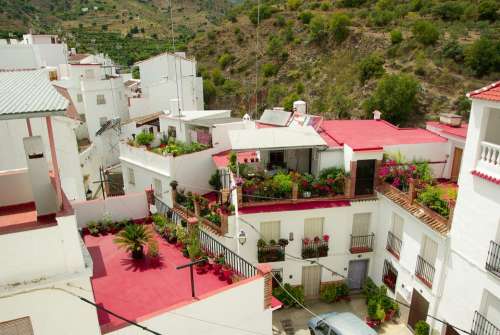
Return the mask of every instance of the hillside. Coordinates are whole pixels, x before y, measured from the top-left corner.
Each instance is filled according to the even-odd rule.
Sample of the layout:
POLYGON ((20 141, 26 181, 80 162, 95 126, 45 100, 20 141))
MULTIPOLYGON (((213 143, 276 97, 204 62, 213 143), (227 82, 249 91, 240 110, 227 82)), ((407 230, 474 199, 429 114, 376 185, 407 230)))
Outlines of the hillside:
MULTIPOLYGON (((498 2, 494 0, 455 1, 421 0, 361 0, 325 1, 277 0, 263 1, 260 10, 259 38, 257 43, 257 11, 254 1, 246 1, 240 5, 231 5, 229 1, 185 1, 174 1, 174 27, 178 50, 183 50, 197 59, 200 72, 205 79, 205 94, 208 108, 231 108, 240 114, 255 110, 256 76, 258 72, 259 113, 263 108, 279 105, 289 106, 294 99, 301 98, 309 103, 311 112, 334 118, 367 117, 374 108, 380 108, 390 120, 401 124, 419 124, 441 112, 467 113, 468 103, 462 93, 500 79, 500 23, 498 2), (390 73, 403 77, 389 77, 390 73)), ((64 33, 70 45, 76 45, 80 50, 104 51, 124 65, 160 52, 171 49, 169 9, 165 1, 57 1, 47 5, 48 1, 10 1, 18 6, 31 2, 34 15, 14 15, 5 8, 13 8, 19 13, 27 12, 27 8, 8 7, 0 0, 3 11, 0 15, 0 30, 19 30, 24 26, 64 33), (92 9, 90 13, 81 14, 84 6, 92 9)))

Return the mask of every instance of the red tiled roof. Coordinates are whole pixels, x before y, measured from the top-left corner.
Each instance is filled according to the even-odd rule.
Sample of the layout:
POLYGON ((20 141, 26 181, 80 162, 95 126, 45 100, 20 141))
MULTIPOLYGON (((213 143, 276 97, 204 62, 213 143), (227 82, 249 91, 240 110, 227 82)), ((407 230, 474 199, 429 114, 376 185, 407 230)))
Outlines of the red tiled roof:
POLYGON ((470 98, 485 100, 496 101, 500 101, 500 81, 491 84, 487 86, 469 93, 466 95, 470 98))
POLYGON ((436 121, 430 121, 426 123, 428 127, 429 126, 440 129, 442 132, 448 134, 463 138, 465 139, 467 134, 468 127, 468 123, 462 123, 460 127, 454 127, 447 125, 441 123, 436 121))
POLYGON ((347 143, 354 151, 367 150, 381 150, 385 146, 404 144, 413 144, 439 142, 446 142, 446 139, 427 130, 419 128, 400 128, 389 123, 383 120, 328 120, 323 122, 319 132, 325 141, 332 147, 342 146, 347 143))
MULTIPOLYGON (((226 167, 229 165, 229 158, 230 150, 226 150, 212 155, 212 158, 217 168, 221 168, 226 167)), ((257 154, 256 151, 245 151, 241 152, 237 153, 238 162, 241 163, 246 163, 251 162, 252 158, 255 162, 257 158, 257 154)))
POLYGON ((239 208, 239 213, 244 214, 251 214, 272 212, 293 211, 326 208, 342 207, 346 207, 351 205, 349 201, 341 200, 319 200, 315 201, 311 201, 293 203, 273 204, 265 204, 253 206, 239 208))

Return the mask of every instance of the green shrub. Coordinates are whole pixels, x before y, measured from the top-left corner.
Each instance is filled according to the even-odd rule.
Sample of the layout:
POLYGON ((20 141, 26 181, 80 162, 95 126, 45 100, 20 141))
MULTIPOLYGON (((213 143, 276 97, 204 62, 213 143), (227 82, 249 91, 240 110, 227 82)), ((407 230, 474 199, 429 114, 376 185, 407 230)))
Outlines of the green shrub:
POLYGON ((377 55, 373 54, 361 60, 359 64, 359 79, 362 84, 369 79, 379 77, 383 75, 385 71, 383 66, 385 61, 377 55))
POLYGON ((212 80, 208 79, 203 79, 203 87, 204 101, 205 103, 209 103, 210 101, 216 97, 216 88, 212 80))
POLYGON ((344 14, 337 13, 332 15, 329 24, 328 29, 330 33, 333 37, 336 42, 340 43, 344 41, 348 37, 349 33, 349 27, 351 23, 349 17, 344 14))
POLYGON ((439 38, 439 32, 435 25, 428 21, 421 20, 416 22, 413 27, 412 31, 414 36, 416 40, 424 45, 431 45, 437 42, 439 38))
POLYGON ((222 86, 222 90, 225 94, 230 95, 237 93, 241 86, 240 82, 235 80, 233 80, 227 79, 222 86))
POLYGON ((282 104, 285 110, 290 111, 292 110, 293 106, 293 102, 300 99, 300 96, 296 93, 292 93, 290 94, 284 98, 282 104))
POLYGON ((287 5, 290 10, 294 11, 296 10, 302 5, 303 1, 301 0, 287 0, 287 5))
POLYGON ((403 35, 401 31, 396 29, 396 30, 391 31, 390 35, 391 41, 391 42, 393 45, 401 43, 403 40, 403 35))
POLYGON ((498 17, 499 4, 498 1, 492 0, 481 0, 477 8, 479 19, 484 20, 495 21, 498 17))
POLYGON ((212 71, 211 75, 213 83, 217 86, 220 86, 224 84, 225 80, 225 79, 220 70, 216 68, 212 71))
POLYGON ((300 304, 304 304, 304 296, 303 287, 301 286, 292 287, 290 284, 287 283, 283 285, 283 289, 280 285, 273 290, 273 296, 279 300, 286 306, 299 306, 297 300, 300 304), (286 293, 289 292, 290 294, 286 293))
POLYGON ((235 60, 235 57, 232 55, 226 52, 219 57, 218 62, 222 69, 224 69, 235 60))
POLYGON ((468 67, 472 69, 478 77, 494 72, 500 71, 500 42, 496 42, 490 38, 482 36, 466 49, 465 54, 465 62, 468 67))
POLYGON ((381 10, 375 9, 371 14, 370 19, 371 17, 371 22, 376 26, 385 26, 389 24, 394 18, 394 14, 392 11, 388 10, 381 10))
POLYGON ((464 13, 464 7, 462 3, 457 1, 447 1, 438 3, 434 6, 433 10, 434 14, 441 18, 441 19, 450 21, 453 20, 458 20, 464 13))
POLYGON ((320 299, 326 302, 333 302, 336 300, 337 296, 337 288, 335 284, 331 284, 323 287, 320 292, 320 299))
POLYGON ((263 3, 260 7, 260 12, 258 6, 254 6, 251 10, 249 14, 249 18, 250 20, 253 24, 257 24, 259 20, 262 21, 267 19, 271 17, 273 13, 273 9, 268 5, 263 3))
POLYGON ((325 1, 326 2, 322 2, 320 6, 320 9, 323 11, 327 11, 331 9, 331 5, 330 3, 325 1))
POLYGON ((311 20, 314 16, 310 11, 303 11, 298 15, 298 19, 304 24, 309 24, 311 20))
POLYGON ((442 216, 446 218, 449 216, 449 209, 448 204, 443 198, 443 194, 442 190, 437 187, 432 186, 428 185, 423 191, 418 194, 418 201, 424 205, 435 211, 442 216))
POLYGON ((279 36, 278 36, 273 35, 269 40, 267 47, 266 53, 272 57, 277 57, 282 54, 281 53, 283 49, 283 42, 279 36))
POLYGON ((352 8, 353 7, 358 7, 362 5, 367 1, 365 0, 342 0, 341 5, 344 7, 352 8))
POLYGON ((135 138, 136 143, 140 145, 147 145, 151 143, 154 139, 154 134, 147 132, 142 132, 138 134, 137 134, 135 138))
POLYGON ((320 42, 324 40, 327 36, 328 35, 327 26, 327 22, 324 16, 320 15, 315 15, 311 20, 309 24, 309 27, 310 37, 312 41, 320 42))
POLYGON ((262 65, 262 71, 265 77, 270 77, 274 76, 278 73, 279 69, 279 66, 276 64, 271 63, 267 63, 262 65))
POLYGON ((464 58, 464 49, 462 45, 455 39, 448 41, 443 47, 443 56, 447 58, 451 59, 459 63, 463 62, 464 58))
POLYGON ((276 18, 275 25, 279 27, 281 27, 285 26, 286 23, 285 18, 283 15, 277 15, 276 18))
POLYGON ((273 176, 273 187, 277 196, 280 197, 286 197, 290 195, 291 194, 293 182, 292 181, 291 175, 283 172, 278 172, 277 174, 273 176))
POLYGON ((418 110, 418 95, 421 89, 419 83, 414 77, 407 75, 385 74, 379 81, 376 88, 371 97, 366 100, 363 104, 364 109, 368 115, 377 109, 381 111, 384 119, 392 123, 397 124, 405 123, 408 119, 410 115, 418 110))
POLYGON ((416 322, 415 327, 415 335, 429 335, 430 333, 430 328, 429 324, 422 320, 420 320, 416 322))

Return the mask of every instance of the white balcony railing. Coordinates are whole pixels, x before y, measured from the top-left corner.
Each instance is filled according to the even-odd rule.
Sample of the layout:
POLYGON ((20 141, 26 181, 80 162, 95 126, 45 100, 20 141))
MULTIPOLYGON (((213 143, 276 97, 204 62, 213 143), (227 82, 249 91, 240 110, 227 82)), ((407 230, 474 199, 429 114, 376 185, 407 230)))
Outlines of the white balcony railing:
POLYGON ((500 145, 485 141, 481 141, 481 152, 480 157, 477 164, 476 170, 491 177, 496 178, 500 178, 500 145))

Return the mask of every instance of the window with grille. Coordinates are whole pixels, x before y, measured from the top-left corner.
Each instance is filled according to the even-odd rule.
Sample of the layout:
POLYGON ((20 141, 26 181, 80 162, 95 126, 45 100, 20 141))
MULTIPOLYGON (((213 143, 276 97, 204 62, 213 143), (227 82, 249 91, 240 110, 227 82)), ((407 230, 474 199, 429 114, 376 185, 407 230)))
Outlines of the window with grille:
POLYGON ((102 94, 98 94, 96 97, 96 99, 97 105, 101 105, 106 104, 105 96, 102 94))
POLYGON ((4 322, 0 322, 0 335, 34 335, 33 330, 31 322, 29 317, 24 317, 17 319, 13 320, 4 322))
POLYGON ((161 198, 163 193, 162 188, 162 184, 161 180, 155 178, 154 181, 154 193, 157 197, 161 198))
POLYGON ((280 221, 271 221, 267 222, 261 222, 260 227, 260 231, 263 238, 266 242, 273 240, 276 242, 280 239, 280 221))
POLYGON ((132 168, 128 168, 128 183, 131 185, 135 185, 135 177, 134 170, 132 168))

